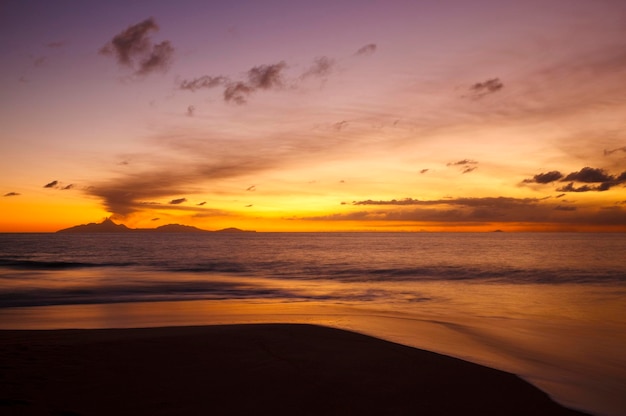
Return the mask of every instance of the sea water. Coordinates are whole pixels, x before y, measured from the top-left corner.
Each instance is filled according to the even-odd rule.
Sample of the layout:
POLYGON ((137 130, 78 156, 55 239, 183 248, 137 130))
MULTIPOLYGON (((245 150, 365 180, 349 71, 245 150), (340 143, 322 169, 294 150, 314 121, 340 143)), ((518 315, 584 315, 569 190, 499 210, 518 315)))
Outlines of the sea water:
POLYGON ((307 322, 336 326, 463 358, 519 374, 565 404, 599 414, 626 415, 626 234, 556 233, 176 233, 138 232, 107 234, 0 234, 0 328, 125 327, 250 322, 307 322))

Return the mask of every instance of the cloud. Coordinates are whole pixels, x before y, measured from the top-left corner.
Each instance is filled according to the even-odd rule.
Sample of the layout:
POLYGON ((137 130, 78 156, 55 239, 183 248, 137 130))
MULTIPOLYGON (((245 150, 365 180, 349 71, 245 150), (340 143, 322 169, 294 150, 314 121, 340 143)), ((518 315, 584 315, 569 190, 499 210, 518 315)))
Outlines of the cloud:
POLYGON ((169 202, 170 205, 177 205, 181 204, 188 201, 187 200, 186 198, 177 198, 179 199, 174 199, 170 201, 169 202))
POLYGON ((262 65, 251 68, 248 72, 249 85, 255 89, 269 89, 283 86, 282 85, 282 76, 281 72, 286 66, 285 62, 282 61, 272 65, 262 65))
POLYGON ((484 97, 485 95, 492 94, 502 89, 504 85, 499 78, 494 78, 485 81, 476 83, 469 87, 469 90, 471 94, 470 97, 476 99, 484 97))
POLYGON ((342 120, 342 121, 334 123, 332 126, 334 130, 340 131, 342 130, 350 124, 345 120, 342 120))
POLYGON ((571 173, 565 177, 562 181, 573 181, 585 183, 595 183, 611 181, 615 179, 614 177, 609 175, 602 169, 593 168, 585 167, 579 171, 571 173))
POLYGON ((208 76, 207 75, 191 80, 184 80, 179 84, 179 88, 184 90, 188 90, 194 92, 200 89, 208 89, 220 86, 224 86, 230 82, 228 78, 223 76, 208 76))
POLYGON ((65 190, 69 190, 73 188, 74 186, 74 184, 71 184, 67 185, 60 189, 65 190))
POLYGON ((182 80, 179 84, 179 89, 188 90, 194 92, 200 89, 209 89, 219 87, 223 87, 223 97, 226 102, 231 102, 241 105, 247 103, 247 97, 258 90, 263 90, 280 89, 284 86, 283 72, 287 65, 282 61, 275 64, 255 66, 246 72, 247 79, 243 80, 233 81, 228 77, 220 75, 216 76, 205 75, 191 80, 182 80))
POLYGON ((324 77, 329 75, 332 71, 335 65, 335 61, 325 56, 315 58, 313 65, 304 72, 302 74, 300 77, 302 79, 313 77, 324 77))
POLYGON ((245 190, 248 191, 255 191, 256 189, 256 185, 253 185, 249 187, 245 190))
POLYGON ((248 85, 242 82, 238 82, 234 83, 228 84, 223 94, 225 102, 233 102, 239 105, 242 105, 247 103, 246 97, 252 93, 254 89, 248 85))
POLYGON ((554 210, 567 211, 576 211, 578 207, 570 206, 557 205, 554 209, 554 210))
POLYGON ((43 186, 45 188, 56 188, 58 186, 59 182, 57 180, 53 180, 55 181, 50 182, 43 186))
POLYGON ((202 201, 204 202, 201 202, 195 205, 200 206, 204 206, 206 203, 206 201, 202 201))
POLYGON ((190 104, 187 108, 186 113, 187 116, 192 117, 194 116, 195 108, 195 106, 191 105, 190 104))
POLYGON ((149 18, 139 23, 130 26, 125 30, 114 36, 112 40, 106 44, 100 49, 100 53, 104 55, 114 55, 121 66, 127 67, 133 69, 136 75, 145 75, 151 72, 159 70, 163 71, 167 69, 173 56, 174 49, 169 41, 164 41, 154 45, 149 34, 160 29, 153 18, 149 18))
POLYGON ((427 169, 424 169, 420 170, 420 174, 424 174, 428 172, 430 170, 426 168, 427 169))
POLYGON ((2 196, 7 197, 18 196, 22 194, 15 192, 10 192, 5 194, 2 196))
POLYGON ((625 152, 626 154, 626 146, 622 147, 621 147, 609 150, 605 149, 604 151, 604 155, 607 156, 608 156, 616 152, 620 152, 618 151, 625 152))
POLYGON ((456 162, 450 162, 445 165, 447 166, 456 166, 467 165, 478 164, 478 162, 473 160, 468 159, 464 159, 456 162))
POLYGON ((532 179, 527 179, 523 180, 523 183, 532 183, 545 184, 553 182, 559 180, 563 178, 563 174, 558 171, 550 171, 550 172, 534 175, 532 179))
POLYGON ((448 166, 458 166, 462 167, 461 172, 462 174, 466 174, 471 172, 478 168, 477 167, 477 166, 471 166, 473 165, 477 165, 478 163, 479 162, 472 160, 468 159, 464 159, 456 162, 450 162, 445 165, 448 166))
POLYGON ((367 56, 371 55, 376 52, 378 46, 374 43, 370 43, 358 49, 355 53, 355 55, 362 56, 367 56))
POLYGON ((557 191, 562 192, 580 192, 601 191, 605 191, 609 189, 609 187, 603 186, 594 186, 584 185, 579 187, 575 187, 573 182, 571 182, 565 186, 558 188, 557 187, 557 191))
POLYGON ((223 98, 225 102, 242 105, 247 103, 248 96, 260 90, 279 90, 285 87, 289 80, 289 85, 295 87, 300 82, 311 77, 324 77, 330 74, 335 63, 332 59, 324 56, 315 59, 313 65, 302 73, 299 78, 287 80, 285 76, 287 64, 283 61, 273 64, 255 66, 248 70, 244 79, 234 79, 230 77, 221 75, 205 75, 191 79, 184 79, 177 84, 179 89, 194 92, 201 89, 223 88, 223 98))
POLYGON ((318 217, 303 218, 310 220, 333 221, 388 221, 411 222, 429 222, 452 225, 465 224, 481 224, 494 222, 551 224, 565 224, 569 226, 584 225, 622 225, 626 223, 626 209, 619 207, 611 207, 611 209, 600 209, 588 207, 581 207, 552 203, 543 198, 482 197, 484 198, 457 198, 433 200, 420 200, 411 198, 384 200, 372 200, 354 201, 352 205, 376 207, 371 210, 332 214, 318 217))
POLYGON ((151 221, 157 221, 161 219, 157 217, 156 218, 152 218, 151 221))
MULTIPOLYGON (((577 192, 606 191, 616 185, 626 182, 626 172, 622 172, 619 176, 612 175, 608 173, 603 169, 597 168, 585 167, 578 171, 564 175, 557 170, 538 174, 529 179, 524 179, 521 183, 529 183, 546 184, 558 181, 563 182, 569 182, 569 184, 557 188, 557 192, 577 192), (585 184, 577 187, 573 184, 576 182, 585 184), (598 184, 594 186, 586 184, 598 184)), ((563 196, 561 195, 556 198, 563 196)))
POLYGON ((149 55, 145 57, 145 59, 141 60, 138 68, 136 72, 139 75, 145 75, 156 70, 165 71, 169 66, 173 57, 174 49, 169 41, 164 41, 155 45, 154 45, 149 55))

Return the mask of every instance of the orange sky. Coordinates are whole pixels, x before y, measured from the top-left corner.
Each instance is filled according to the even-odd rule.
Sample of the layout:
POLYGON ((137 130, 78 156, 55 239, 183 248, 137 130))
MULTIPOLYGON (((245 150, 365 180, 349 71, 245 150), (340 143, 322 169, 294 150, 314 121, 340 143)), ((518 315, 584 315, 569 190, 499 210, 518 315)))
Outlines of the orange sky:
POLYGON ((626 3, 619 1, 457 1, 330 2, 163 2, 54 5, 44 2, 4 2, 0 9, 1 86, 0 137, 0 232, 51 231, 108 217, 132 227, 154 227, 172 222, 213 230, 231 226, 262 231, 482 231, 501 230, 626 231, 626 3))

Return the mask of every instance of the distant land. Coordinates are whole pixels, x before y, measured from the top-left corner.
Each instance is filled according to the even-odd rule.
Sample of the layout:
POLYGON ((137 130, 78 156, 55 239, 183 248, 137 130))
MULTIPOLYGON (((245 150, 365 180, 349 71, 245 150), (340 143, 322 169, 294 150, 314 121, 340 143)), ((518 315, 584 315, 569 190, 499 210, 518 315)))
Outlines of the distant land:
POLYGON ((57 233, 117 233, 140 232, 176 233, 209 233, 213 232, 226 233, 238 233, 255 232, 231 227, 215 231, 204 230, 196 227, 178 224, 171 224, 160 226, 156 228, 129 228, 122 224, 117 224, 108 218, 101 223, 92 223, 75 226, 57 231, 57 233))

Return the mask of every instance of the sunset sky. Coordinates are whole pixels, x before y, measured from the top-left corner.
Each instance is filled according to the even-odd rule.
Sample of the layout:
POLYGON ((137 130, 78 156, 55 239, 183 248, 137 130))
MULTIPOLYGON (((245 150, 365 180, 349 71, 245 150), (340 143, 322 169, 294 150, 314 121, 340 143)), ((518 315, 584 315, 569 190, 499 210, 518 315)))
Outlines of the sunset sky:
POLYGON ((623 0, 327 1, 7 1, 0 2, 0 232, 48 231, 111 218, 130 227, 154 227, 175 222, 211 230, 232 227, 262 231, 458 231, 525 230, 626 231, 626 4, 623 0))

